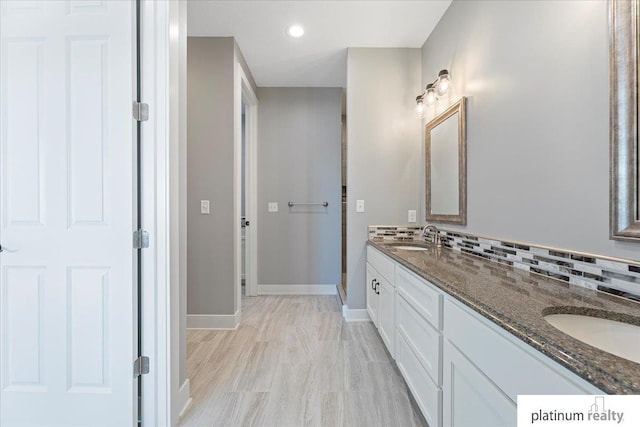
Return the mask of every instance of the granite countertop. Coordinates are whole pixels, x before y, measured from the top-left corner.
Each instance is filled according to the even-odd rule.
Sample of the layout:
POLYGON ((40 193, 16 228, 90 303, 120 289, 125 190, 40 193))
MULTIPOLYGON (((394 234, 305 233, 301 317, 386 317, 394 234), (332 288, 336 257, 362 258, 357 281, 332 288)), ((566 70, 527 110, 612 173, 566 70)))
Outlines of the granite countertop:
MULTIPOLYGON (((640 303, 566 283, 544 276, 520 270, 478 257, 461 253, 445 247, 439 249, 429 244, 426 251, 408 251, 395 248, 400 243, 368 240, 368 244, 377 249, 515 336, 533 347, 608 394, 640 394, 640 364, 608 353, 586 344, 563 333, 544 320, 545 314, 570 313, 591 315, 640 324, 640 303)), ((416 243, 403 241, 403 245, 416 243)))

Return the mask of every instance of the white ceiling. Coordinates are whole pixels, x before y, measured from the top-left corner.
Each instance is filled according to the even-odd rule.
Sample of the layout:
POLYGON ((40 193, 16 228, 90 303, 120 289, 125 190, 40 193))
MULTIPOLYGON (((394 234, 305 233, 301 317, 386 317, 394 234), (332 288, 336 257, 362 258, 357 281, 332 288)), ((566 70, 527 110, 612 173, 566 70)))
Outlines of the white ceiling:
POLYGON ((346 48, 351 47, 401 47, 420 48, 450 4, 451 0, 405 1, 345 1, 341 0, 323 1, 271 1, 263 0, 255 1, 235 0, 225 1, 188 0, 188 36, 234 36, 259 87, 344 87, 346 83, 346 48), (286 28, 293 24, 301 24, 305 30, 305 35, 299 39, 294 39, 286 35, 286 28))

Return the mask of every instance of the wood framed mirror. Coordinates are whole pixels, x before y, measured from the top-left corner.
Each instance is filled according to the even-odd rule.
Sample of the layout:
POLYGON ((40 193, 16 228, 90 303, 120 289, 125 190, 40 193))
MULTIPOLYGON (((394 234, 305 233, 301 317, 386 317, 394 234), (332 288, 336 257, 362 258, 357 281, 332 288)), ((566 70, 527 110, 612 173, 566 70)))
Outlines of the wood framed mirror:
POLYGON ((640 241, 640 195, 638 155, 638 62, 639 58, 638 27, 639 0, 609 0, 609 10, 610 50, 609 54, 610 70, 610 239, 640 241))
POLYGON ((466 98, 462 97, 461 99, 428 123, 425 128, 426 178, 426 221, 466 225, 466 219, 466 98))

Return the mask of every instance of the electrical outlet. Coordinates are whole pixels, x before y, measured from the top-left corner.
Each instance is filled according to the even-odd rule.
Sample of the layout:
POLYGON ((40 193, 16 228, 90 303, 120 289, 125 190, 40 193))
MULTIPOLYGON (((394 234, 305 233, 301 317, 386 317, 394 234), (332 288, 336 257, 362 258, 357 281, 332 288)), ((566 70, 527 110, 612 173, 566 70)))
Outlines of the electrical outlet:
POLYGON ((268 205, 268 212, 278 212, 278 203, 276 202, 269 202, 268 205))
POLYGON ((206 214, 206 215, 210 214, 210 201, 208 200, 201 200, 200 203, 200 210, 201 214, 206 214))
POLYGON ((416 223, 417 219, 416 210, 408 210, 408 223, 416 223))
POLYGON ((356 211, 357 213, 361 213, 365 212, 365 207, 364 200, 357 200, 356 203, 356 211))

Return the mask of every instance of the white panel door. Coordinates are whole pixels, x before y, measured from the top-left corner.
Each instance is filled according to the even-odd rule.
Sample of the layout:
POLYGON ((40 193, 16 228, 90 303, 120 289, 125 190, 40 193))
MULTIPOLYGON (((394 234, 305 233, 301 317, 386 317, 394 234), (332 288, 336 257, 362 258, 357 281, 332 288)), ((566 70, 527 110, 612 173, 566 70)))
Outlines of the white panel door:
POLYGON ((0 254, 0 426, 125 426, 134 424, 136 385, 132 370, 136 335, 133 233, 134 225, 134 127, 132 118, 134 9, 131 1, 48 1, 0 1, 1 29, 0 124, 0 241, 6 250, 0 254))

